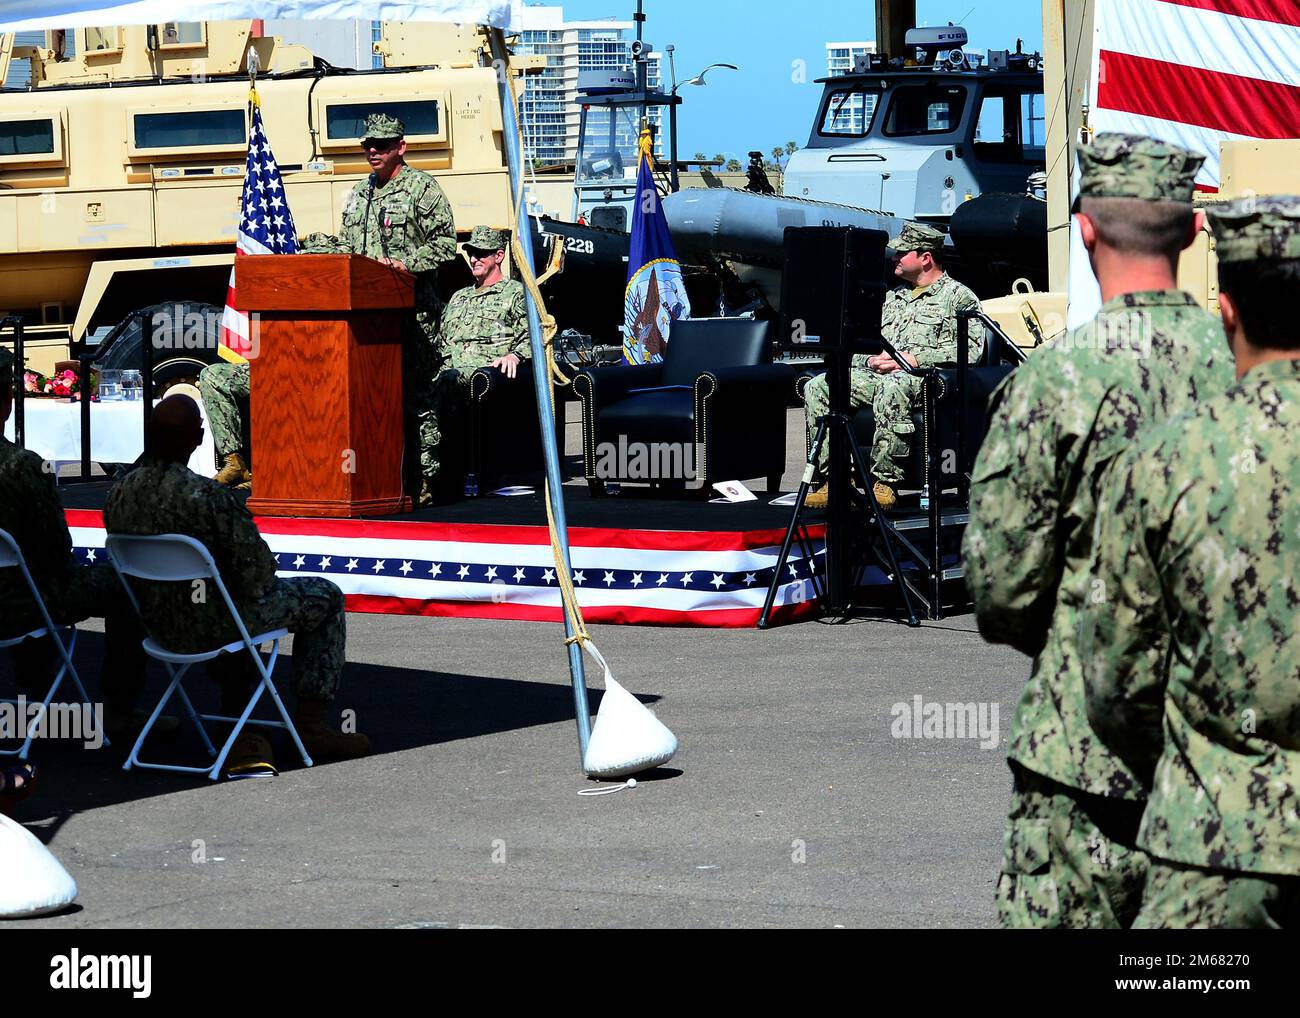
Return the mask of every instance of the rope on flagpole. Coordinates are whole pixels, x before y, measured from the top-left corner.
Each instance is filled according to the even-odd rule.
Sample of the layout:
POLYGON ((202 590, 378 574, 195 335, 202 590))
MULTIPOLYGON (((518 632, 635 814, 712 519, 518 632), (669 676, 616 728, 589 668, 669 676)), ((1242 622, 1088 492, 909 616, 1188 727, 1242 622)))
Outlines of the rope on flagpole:
MULTIPOLYGON (((523 240, 518 229, 512 230, 511 253, 514 266, 518 269, 521 282, 532 296, 537 309, 543 332, 543 344, 546 354, 548 374, 553 385, 568 386, 574 381, 560 369, 554 358, 554 338, 558 330, 558 324, 548 310, 540 290, 539 280, 535 277, 523 255, 523 240)), ((514 220, 516 224, 523 220, 524 207, 523 198, 523 179, 521 175, 512 198, 514 220)), ((511 100, 517 110, 519 105, 514 76, 507 67, 504 72, 511 100)), ((553 256, 543 279, 549 278, 561 266, 562 256, 553 256)), ((525 151, 519 118, 515 118, 516 133, 520 153, 525 151)), ((554 394, 552 390, 551 397, 554 409, 554 394)))
MULTIPOLYGON (((572 379, 565 375, 555 362, 553 341, 558 328, 554 318, 546 308, 538 283, 525 256, 520 230, 511 230, 511 249, 513 264, 519 273, 521 281, 533 299, 543 331, 543 341, 550 382, 548 386, 553 413, 555 406, 554 385, 572 385, 572 379)), ((566 645, 577 643, 582 649, 594 644, 588 631, 570 574, 566 566, 557 523, 554 517, 548 477, 544 482, 545 503, 550 541, 563 608, 573 635, 565 640, 566 645)), ((512 196, 515 223, 523 222, 523 183, 522 174, 512 196)), ((504 73, 511 100, 517 110, 519 106, 514 77, 506 67, 504 73)), ((525 151, 522 134, 516 117, 516 134, 520 153, 525 151)))

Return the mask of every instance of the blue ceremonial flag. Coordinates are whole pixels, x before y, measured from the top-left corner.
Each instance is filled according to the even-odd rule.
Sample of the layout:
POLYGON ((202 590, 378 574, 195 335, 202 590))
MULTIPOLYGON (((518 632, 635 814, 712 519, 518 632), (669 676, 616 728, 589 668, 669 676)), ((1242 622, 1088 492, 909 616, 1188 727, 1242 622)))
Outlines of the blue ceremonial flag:
POLYGON ((651 169, 651 141, 649 131, 644 128, 640 135, 636 199, 633 211, 628 264, 628 279, 625 291, 625 322, 624 361, 630 364, 644 364, 662 361, 672 321, 690 317, 689 301, 651 169))
MULTIPOLYGON (((241 203, 241 218, 237 233, 236 257, 252 254, 293 254, 297 252, 297 231, 286 198, 278 165, 275 160, 264 126, 256 90, 250 93, 251 118, 244 190, 241 203)), ((235 274, 232 267, 222 328, 223 359, 240 362, 251 347, 249 317, 236 308, 235 274)))

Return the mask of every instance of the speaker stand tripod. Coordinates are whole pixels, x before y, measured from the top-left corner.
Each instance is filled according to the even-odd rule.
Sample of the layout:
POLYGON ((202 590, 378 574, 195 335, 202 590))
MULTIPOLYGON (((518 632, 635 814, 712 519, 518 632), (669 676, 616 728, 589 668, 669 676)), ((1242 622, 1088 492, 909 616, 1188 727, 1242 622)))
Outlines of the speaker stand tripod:
POLYGON ((794 541, 798 539, 816 593, 829 613, 848 615, 853 609, 853 595, 858 567, 867 564, 860 551, 864 539, 877 563, 888 572, 902 599, 909 627, 917 627, 920 623, 895 553, 890 524, 884 516, 869 482, 870 475, 847 413, 833 409, 819 420, 793 510, 758 623, 760 629, 770 628, 770 618, 794 541), (825 587, 819 586, 809 538, 803 523, 804 500, 812 484, 822 447, 829 438, 831 446, 825 545, 825 587), (860 493, 850 482, 843 452, 848 451, 866 490, 860 493), (866 526, 854 548, 851 522, 858 516, 866 526), (875 530, 879 542, 871 542, 865 534, 875 530), (882 556, 877 544, 885 550, 882 556))

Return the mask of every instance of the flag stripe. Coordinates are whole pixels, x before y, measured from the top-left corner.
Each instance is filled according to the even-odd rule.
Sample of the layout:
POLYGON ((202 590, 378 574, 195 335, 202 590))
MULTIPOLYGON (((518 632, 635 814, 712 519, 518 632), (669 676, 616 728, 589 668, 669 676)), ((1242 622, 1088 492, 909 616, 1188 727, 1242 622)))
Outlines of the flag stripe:
POLYGON ((1103 72, 1099 76, 1098 103, 1100 107, 1258 138, 1290 138, 1300 135, 1300 87, 1102 50, 1100 57, 1103 72))
POLYGON ((1220 143, 1227 140, 1253 140, 1245 136, 1172 121, 1161 116, 1151 117, 1120 111, 1099 108, 1093 118, 1093 125, 1096 130, 1138 134, 1164 139, 1188 149, 1205 154, 1206 161, 1197 177, 1197 189, 1216 191, 1220 175, 1219 165, 1220 143))
MULTIPOLYGON (((1123 54, 1292 85, 1300 84, 1300 27, 1246 20, 1213 11, 1177 6, 1158 0, 1098 0, 1096 40, 1098 51, 1123 54)), ((1098 67, 1098 84, 1104 83, 1108 68, 1098 67)))
POLYGON ((1300 26, 1300 5, 1291 0, 1162 0, 1172 5, 1200 9, 1238 17, 1295 26, 1300 26))

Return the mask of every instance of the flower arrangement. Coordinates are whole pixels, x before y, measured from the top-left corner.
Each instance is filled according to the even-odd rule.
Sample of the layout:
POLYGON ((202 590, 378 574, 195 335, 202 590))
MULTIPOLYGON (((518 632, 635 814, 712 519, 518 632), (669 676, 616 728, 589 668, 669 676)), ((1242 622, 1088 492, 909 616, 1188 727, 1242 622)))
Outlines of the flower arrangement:
MULTIPOLYGON (((79 399, 81 390, 80 378, 76 372, 70 369, 55 370, 52 375, 46 376, 39 372, 27 369, 23 375, 25 392, 32 395, 79 399)), ((97 389, 97 372, 91 371, 92 394, 97 389)))

